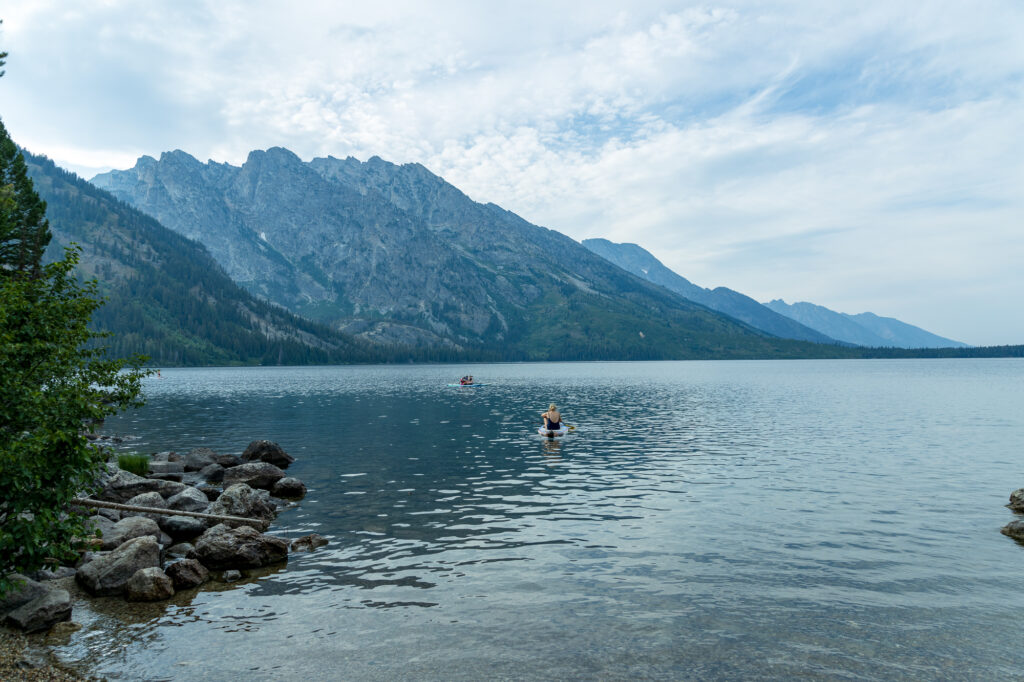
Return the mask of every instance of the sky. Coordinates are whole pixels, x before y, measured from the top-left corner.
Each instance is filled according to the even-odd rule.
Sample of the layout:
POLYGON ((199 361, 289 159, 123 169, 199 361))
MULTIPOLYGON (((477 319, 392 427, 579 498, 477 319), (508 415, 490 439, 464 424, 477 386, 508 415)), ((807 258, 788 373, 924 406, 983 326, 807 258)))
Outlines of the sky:
POLYGON ((88 178, 101 171, 132 166, 138 157, 181 148, 199 159, 242 164, 251 150, 284 145, 306 160, 326 155, 422 164, 480 202, 492 202, 578 240, 594 237, 640 244, 681 275, 704 287, 727 286, 760 300, 810 301, 846 313, 873 311, 973 345, 1024 344, 1024 3, 1014 0, 822 3, 816 0, 749 2, 315 2, 162 2, 6 0, 0 6, 0 49, 10 52, 0 86, 0 116, 18 144, 88 178))

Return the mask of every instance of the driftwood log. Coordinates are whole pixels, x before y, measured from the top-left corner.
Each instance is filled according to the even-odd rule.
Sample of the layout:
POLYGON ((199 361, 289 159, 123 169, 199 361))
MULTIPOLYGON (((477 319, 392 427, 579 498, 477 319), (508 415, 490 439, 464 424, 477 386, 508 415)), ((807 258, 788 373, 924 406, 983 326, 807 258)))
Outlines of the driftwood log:
POLYGON ((145 514, 154 514, 172 516, 186 516, 223 522, 249 524, 262 531, 266 529, 269 524, 264 520, 243 517, 222 515, 157 508, 137 506, 85 498, 77 498, 70 502, 75 506, 95 508, 106 508, 123 511, 145 514))

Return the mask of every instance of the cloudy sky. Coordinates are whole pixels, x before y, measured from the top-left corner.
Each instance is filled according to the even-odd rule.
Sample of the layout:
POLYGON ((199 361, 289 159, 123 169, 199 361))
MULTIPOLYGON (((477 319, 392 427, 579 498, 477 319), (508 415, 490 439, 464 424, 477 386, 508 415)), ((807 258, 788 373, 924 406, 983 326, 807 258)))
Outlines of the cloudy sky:
POLYGON ((140 155, 182 148, 198 158, 241 164, 251 149, 286 146, 305 159, 328 155, 422 163, 479 201, 493 202, 577 239, 596 237, 638 243, 685 277, 702 286, 728 286, 761 300, 811 301, 844 312, 873 311, 972 344, 1024 343, 1024 8, 1018 0, 822 3, 815 0, 760 2, 618 2, 153 2, 17 0, 0 5, 0 48, 11 52, 0 87, 0 115, 17 142, 83 175, 131 166, 140 155))

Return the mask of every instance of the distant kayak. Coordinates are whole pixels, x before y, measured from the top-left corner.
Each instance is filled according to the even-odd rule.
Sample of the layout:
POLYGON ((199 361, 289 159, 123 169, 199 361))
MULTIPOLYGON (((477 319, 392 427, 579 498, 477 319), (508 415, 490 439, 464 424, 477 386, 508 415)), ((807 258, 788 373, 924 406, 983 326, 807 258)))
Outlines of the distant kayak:
POLYGON ((481 382, 475 382, 471 384, 467 384, 451 383, 447 384, 448 387, 469 387, 484 386, 489 384, 481 382))
POLYGON ((560 429, 556 430, 552 430, 542 427, 538 428, 538 432, 540 435, 552 438, 566 435, 569 430, 567 426, 563 425, 560 429))

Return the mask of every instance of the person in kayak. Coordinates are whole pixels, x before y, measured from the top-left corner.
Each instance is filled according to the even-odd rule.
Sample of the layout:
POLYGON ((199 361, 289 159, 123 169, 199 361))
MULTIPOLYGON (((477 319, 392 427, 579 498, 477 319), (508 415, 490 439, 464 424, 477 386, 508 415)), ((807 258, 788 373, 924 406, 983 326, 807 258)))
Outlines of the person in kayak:
POLYGON ((562 429, 561 415, 554 403, 550 404, 547 412, 542 413, 542 417, 544 421, 544 429, 551 431, 556 431, 562 429))

